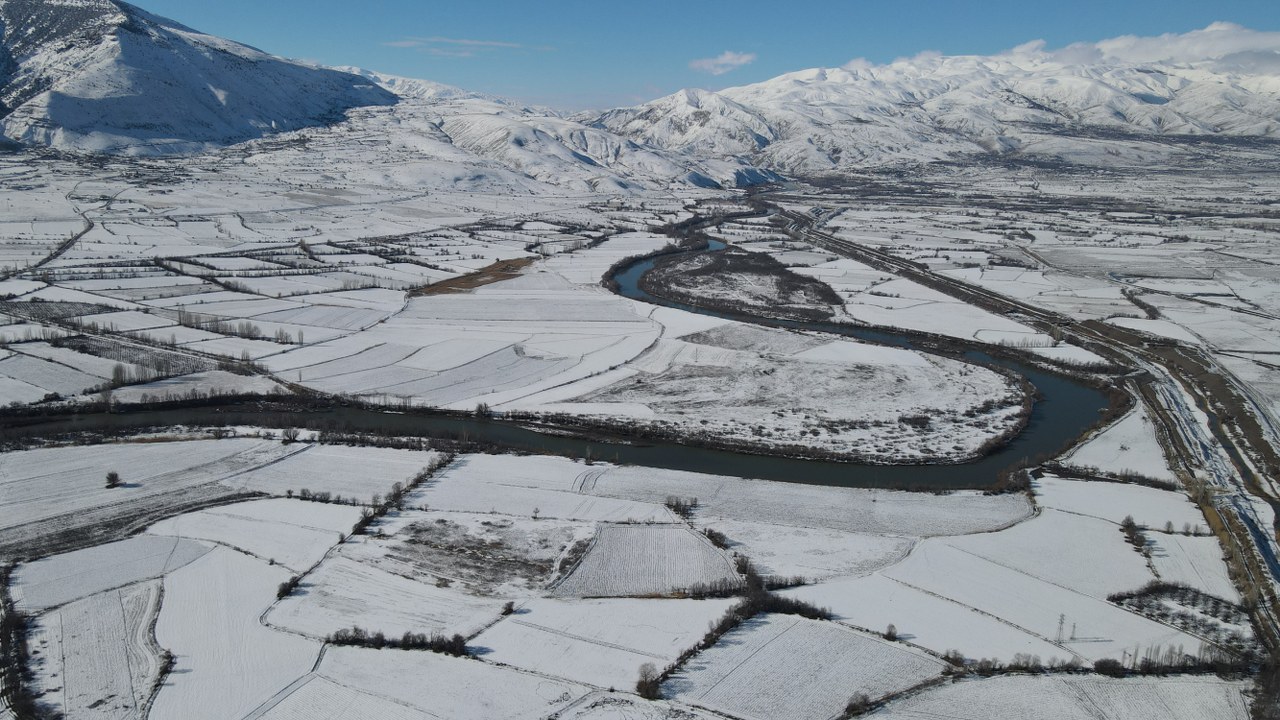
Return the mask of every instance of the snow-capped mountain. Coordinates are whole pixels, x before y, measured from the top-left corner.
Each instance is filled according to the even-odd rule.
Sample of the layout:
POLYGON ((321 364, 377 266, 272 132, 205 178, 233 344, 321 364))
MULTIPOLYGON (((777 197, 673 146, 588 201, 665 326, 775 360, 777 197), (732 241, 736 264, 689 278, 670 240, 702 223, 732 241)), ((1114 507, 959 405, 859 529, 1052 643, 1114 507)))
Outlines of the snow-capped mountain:
POLYGON ((779 179, 778 175, 757 169, 738 159, 696 158, 674 150, 651 147, 622 136, 566 118, 551 110, 429 81, 402 78, 363 70, 352 71, 398 94, 402 100, 392 108, 357 113, 347 125, 363 134, 387 134, 420 158, 451 159, 481 166, 487 164, 547 184, 583 191, 624 191, 628 189, 689 185, 700 187, 741 187, 779 179))
POLYGON ((332 122, 352 107, 395 103, 396 95, 362 77, 284 60, 236 43, 206 35, 118 0, 0 0, 0 124, 6 137, 26 144, 44 144, 68 150, 144 154, 193 151, 279 131, 332 122))
POLYGON ((776 178, 735 159, 698 161, 676 151, 647 147, 608 131, 567 120, 553 112, 429 81, 402 78, 351 68, 324 68, 297 63, 196 31, 117 0, 0 0, 0 125, 7 140, 71 151, 139 155, 184 154, 213 150, 247 140, 308 127, 333 126, 335 132, 363 132, 376 128, 394 138, 398 146, 449 175, 438 162, 466 168, 465 176, 512 173, 543 183, 584 190, 638 187, 745 185, 776 178))
POLYGON ((697 89, 686 89, 636 108, 608 111, 594 121, 594 125, 607 128, 649 144, 702 154, 726 156, 754 154, 779 139, 774 129, 762 116, 721 94, 697 89))
POLYGON ((1114 41, 1050 52, 1037 43, 995 56, 921 56, 880 66, 858 61, 840 69, 816 69, 790 73, 761 83, 714 92, 685 90, 638 107, 610 111, 584 121, 652 145, 708 156, 740 158, 781 172, 810 173, 906 161, 921 162, 990 153, 1058 157, 1084 163, 1139 161, 1153 154, 1176 152, 1158 141, 1169 136, 1219 136, 1280 137, 1280 43, 1268 37, 1240 52, 1229 52, 1243 44, 1227 40, 1250 32, 1220 23, 1195 33, 1167 38, 1172 55, 1141 56, 1114 41))
POLYGON ((807 70, 724 91, 685 90, 638 107, 576 117, 424 80, 413 80, 350 68, 325 68, 294 62, 184 27, 118 0, 0 0, 0 144, 44 145, 70 151, 146 155, 200 152, 299 128, 334 127, 345 118, 358 134, 378 128, 393 135, 396 146, 432 162, 446 160, 483 174, 485 167, 552 185, 586 190, 677 185, 742 186, 778 179, 776 173, 803 175, 881 165, 961 159, 986 154, 1060 159, 1082 164, 1110 165, 1163 162, 1189 152, 1188 145, 1168 138, 1225 136, 1280 139, 1280 33, 1256 33, 1223 23, 1178 37, 1124 38, 1050 52, 1034 43, 995 56, 920 56, 880 66, 858 61, 837 69, 807 70))

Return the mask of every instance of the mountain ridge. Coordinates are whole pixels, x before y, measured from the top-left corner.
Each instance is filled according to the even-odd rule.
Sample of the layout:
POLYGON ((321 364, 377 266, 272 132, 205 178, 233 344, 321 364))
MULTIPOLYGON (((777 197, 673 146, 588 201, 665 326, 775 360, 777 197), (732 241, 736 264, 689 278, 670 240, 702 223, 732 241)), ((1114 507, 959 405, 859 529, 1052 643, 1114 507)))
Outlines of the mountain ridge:
POLYGON ((79 153, 130 155, 185 155, 206 152, 288 131, 322 127, 338 132, 350 119, 395 135, 410 157, 480 172, 486 167, 513 172, 552 186, 623 192, 633 187, 746 185, 778 178, 735 160, 695 160, 571 121, 552 111, 429 81, 398 77, 355 68, 324 68, 276 57, 249 46, 202 33, 119 0, 0 0, 0 126, 7 141, 79 153), (393 120, 361 110, 396 107, 393 120))
POLYGON ((242 44, 207 35, 118 0, 0 0, 0 48, 0 124, 6 137, 24 144, 48 145, 72 151, 142 154, 195 152, 280 131, 331 123, 352 107, 395 104, 397 96, 359 76, 285 60, 242 44))
POLYGON ((148 155, 199 153, 287 131, 336 125, 360 108, 395 107, 401 128, 419 135, 403 142, 431 156, 489 163, 551 185, 624 190, 633 185, 745 186, 792 176, 810 176, 882 167, 994 157, 1100 166, 1137 166, 1189 157, 1184 138, 1239 137, 1269 142, 1280 138, 1280 33, 1257 33, 1223 23, 1177 37, 1116 39, 1050 51, 1035 42, 992 56, 923 54, 878 66, 859 60, 840 68, 812 68, 721 91, 686 89, 638 106, 570 115, 439 83, 350 68, 326 68, 279 58, 252 47, 202 33, 119 0, 0 0, 0 127, 7 142, 85 153, 148 155))
MULTIPOLYGON (((1033 43, 995 56, 945 56, 926 54, 880 66, 858 61, 842 68, 812 68, 717 92, 684 90, 644 104, 580 118, 585 122, 657 146, 710 157, 734 157, 783 173, 809 174, 891 164, 953 160, 981 154, 1064 157, 1073 153, 1063 136, 1096 134, 1099 129, 1133 136, 1138 144, 1175 135, 1280 138, 1280 40, 1273 50, 1255 49, 1197 60, 1139 61, 1104 55, 1074 61, 1090 47, 1076 46, 1052 53, 1033 43)), ((1153 149, 1118 141, 1109 149, 1114 162, 1142 162, 1153 149)), ((1210 36, 1240 32, 1240 27, 1218 24, 1197 32, 1210 36)), ((1085 160, 1097 150, 1081 145, 1075 154, 1085 160)))

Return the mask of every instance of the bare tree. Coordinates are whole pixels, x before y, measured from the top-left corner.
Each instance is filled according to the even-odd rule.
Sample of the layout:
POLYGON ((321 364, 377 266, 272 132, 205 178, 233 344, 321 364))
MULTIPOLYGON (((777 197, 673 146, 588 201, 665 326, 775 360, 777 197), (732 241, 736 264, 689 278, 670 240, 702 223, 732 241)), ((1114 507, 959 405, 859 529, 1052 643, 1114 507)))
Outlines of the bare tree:
POLYGON ((651 700, 655 700, 661 698, 660 687, 661 677, 656 667, 653 663, 645 663, 640 667, 639 676, 636 686, 636 692, 643 698, 651 700))
POLYGON ((850 698, 846 706, 845 713, 846 717, 854 717, 866 713, 871 707, 871 701, 867 694, 863 693, 857 693, 850 698))

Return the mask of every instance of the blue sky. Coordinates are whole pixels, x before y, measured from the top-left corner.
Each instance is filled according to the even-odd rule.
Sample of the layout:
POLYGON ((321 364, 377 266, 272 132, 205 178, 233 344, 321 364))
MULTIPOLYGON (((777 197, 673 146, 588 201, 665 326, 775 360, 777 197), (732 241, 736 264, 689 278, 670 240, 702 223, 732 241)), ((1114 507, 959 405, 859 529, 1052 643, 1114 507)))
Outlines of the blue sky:
POLYGON ((217 0, 133 0, 143 8, 212 34, 231 38, 279 55, 427 79, 565 109, 600 108, 639 103, 689 86, 715 89, 759 81, 790 71, 820 66, 835 67, 859 57, 879 63, 929 50, 950 54, 991 54, 1040 38, 1052 47, 1131 34, 1143 36, 1200 29, 1215 21, 1233 22, 1257 30, 1280 30, 1280 5, 1274 0, 1121 0, 1042 3, 1032 0, 866 2, 862 0, 734 0, 653 0, 623 3, 577 0, 217 0))

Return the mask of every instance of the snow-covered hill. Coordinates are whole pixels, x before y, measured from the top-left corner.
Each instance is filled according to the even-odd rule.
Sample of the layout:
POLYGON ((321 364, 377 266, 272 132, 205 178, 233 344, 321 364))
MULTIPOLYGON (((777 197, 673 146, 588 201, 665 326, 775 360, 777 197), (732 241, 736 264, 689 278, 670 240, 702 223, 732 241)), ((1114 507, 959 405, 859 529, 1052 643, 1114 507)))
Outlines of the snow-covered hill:
POLYGON ((1034 43, 994 56, 920 56, 880 66, 857 61, 839 69, 812 69, 718 92, 684 90, 641 106, 575 117, 425 80, 413 80, 350 68, 322 68, 278 58, 246 46, 195 31, 118 0, 0 0, 0 140, 72 151, 142 155, 195 153, 301 128, 333 128, 333 132, 385 132, 413 156, 452 163, 459 178, 489 173, 584 191, 675 186, 743 186, 776 179, 775 173, 802 175, 894 164, 952 160, 984 155, 1019 156, 1101 166, 1155 164, 1198 156, 1186 137, 1249 137, 1280 148, 1280 33, 1257 33, 1224 23, 1178 37, 1124 38, 1052 51, 1034 43))
POLYGON ((346 73, 291 62, 230 41, 206 35, 117 0, 0 0, 0 115, 4 136, 23 143, 50 145, 65 150, 145 154, 192 151, 281 131, 331 122, 353 107, 394 103, 397 96, 366 79, 346 73))
POLYGON ((490 166, 547 184, 582 191, 622 192, 632 188, 658 188, 670 186, 741 187, 780 179, 775 174, 758 169, 738 159, 699 158, 674 150, 651 147, 614 133, 565 118, 554 111, 428 81, 403 78, 355 69, 351 71, 397 93, 402 100, 392 109, 357 113, 348 125, 363 134, 385 134, 417 156, 465 162, 476 167, 490 166))
POLYGON ((679 152, 642 146, 633 140, 566 119, 550 111, 423 80, 413 80, 350 68, 321 68, 285 60, 233 42, 204 34, 117 0, 0 0, 0 125, 7 140, 71 151, 142 155, 199 153, 267 135, 318 126, 333 126, 333 132, 364 132, 376 129, 447 177, 501 177, 506 185, 514 175, 565 188, 620 191, 633 187, 746 185, 775 178, 736 159, 697 161, 679 152))
POLYGON ((862 166, 947 159, 987 153, 1045 156, 1086 163, 1144 162, 1179 151, 1160 140, 1174 136, 1215 136, 1280 137, 1280 33, 1255 33, 1233 25, 1216 24, 1198 32, 1161 38, 1125 38, 1051 52, 1034 43, 996 56, 941 56, 928 54, 877 67, 860 61, 839 69, 815 69, 787 74, 761 83, 714 92, 686 90, 638 107, 614 110, 584 121, 649 144, 712 157, 736 157, 783 172, 810 173, 862 166))

